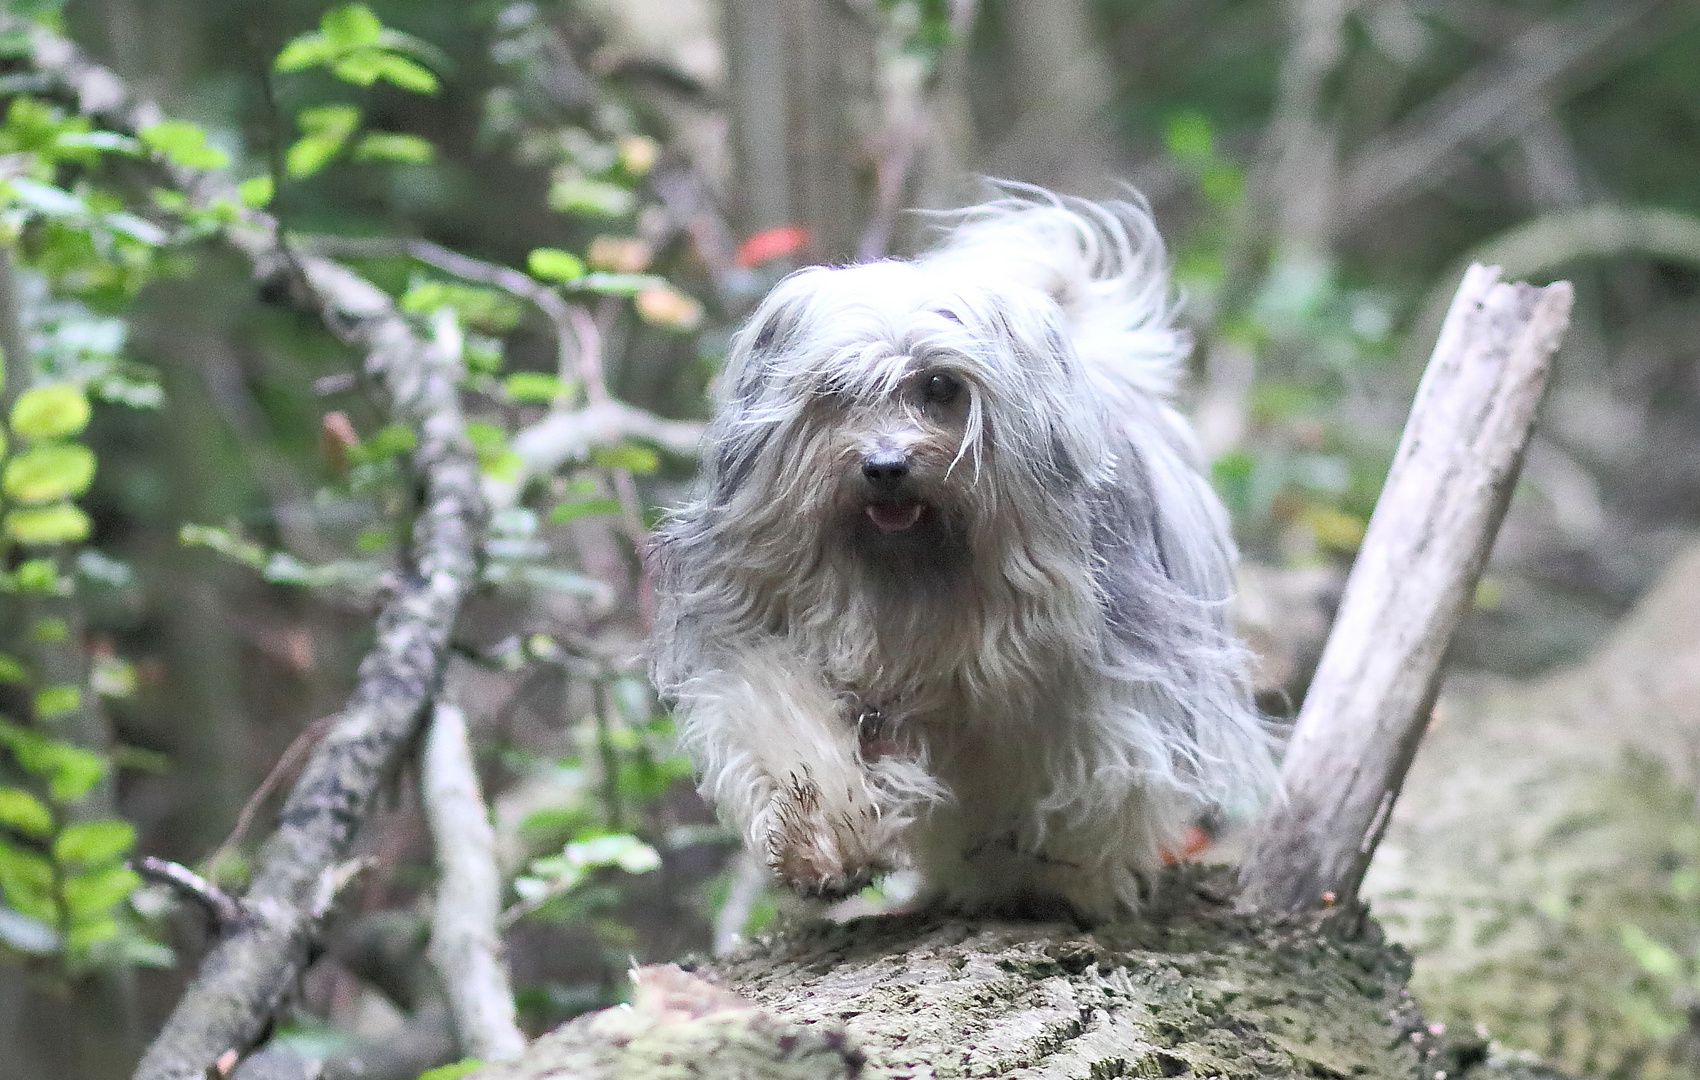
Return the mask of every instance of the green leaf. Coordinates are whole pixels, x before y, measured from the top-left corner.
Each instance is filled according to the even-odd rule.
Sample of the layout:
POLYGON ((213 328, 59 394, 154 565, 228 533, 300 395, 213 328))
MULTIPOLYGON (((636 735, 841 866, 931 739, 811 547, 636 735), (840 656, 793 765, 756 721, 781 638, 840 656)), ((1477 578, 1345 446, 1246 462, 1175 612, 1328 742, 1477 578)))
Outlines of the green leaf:
POLYGON ((286 154, 286 171, 290 177, 303 178, 312 175, 324 167, 341 149, 360 122, 360 109, 350 105, 325 105, 302 110, 297 116, 297 123, 305 134, 290 147, 286 154))
POLYGON ((73 823, 66 827, 55 840, 53 846, 53 857, 62 862, 75 862, 89 864, 104 862, 127 854, 134 846, 136 835, 134 827, 127 822, 113 819, 73 823))
POLYGON ((0 787, 0 824, 32 837, 44 837, 52 832, 53 822, 51 811, 32 794, 24 789, 13 787, 0 787))
POLYGON ((275 59, 273 65, 274 69, 281 72, 293 72, 329 62, 337 56, 339 49, 321 33, 302 34, 288 42, 275 59))
POLYGON ((27 671, 22 663, 14 657, 4 654, 0 654, 0 684, 13 684, 26 682, 28 678, 27 671))
POLYGON ((588 516, 620 513, 622 507, 618 500, 610 497, 604 497, 559 504, 552 509, 548 517, 552 523, 560 524, 588 516))
POLYGON ((46 507, 14 510, 6 515, 4 522, 5 534, 20 543, 27 545, 43 545, 78 542, 88 537, 91 525, 86 513, 67 502, 46 507))
POLYGON ((457 1062, 440 1066, 421 1073, 417 1080, 458 1080, 481 1067, 482 1063, 479 1059, 468 1058, 457 1062))
POLYGON ((38 595, 55 596, 68 592, 68 586, 61 581, 55 561, 47 558, 33 558, 20 563, 14 574, 14 578, 20 591, 38 595))
POLYGON ((466 436, 482 465, 488 465, 508 452, 507 434, 502 428, 496 425, 480 421, 467 422, 465 428, 466 436))
POLYGON ((417 435, 408 425, 391 422, 357 447, 352 455, 356 460, 364 462, 389 459, 412 451, 417 446, 417 435))
POLYGON ((9 425, 16 436, 31 440, 66 437, 81 432, 91 418, 91 409, 82 388, 74 384, 61 382, 30 388, 19 395, 12 408, 9 425))
POLYGON ((518 402, 546 404, 572 393, 573 387, 556 376, 537 372, 522 372, 508 375, 503 381, 504 391, 509 399, 518 402))
POLYGON ((354 158, 361 161, 378 160, 417 164, 430 161, 435 150, 430 142, 416 135, 393 133, 372 133, 363 137, 356 146, 353 153, 354 158))
POLYGON ((75 443, 53 443, 33 448, 7 462, 0 478, 0 488, 11 498, 27 503, 47 502, 82 494, 89 486, 95 473, 96 463, 95 455, 85 446, 75 443))
POLYGON ((556 281, 571 281, 584 277, 586 272, 584 264, 577 256, 562 250, 551 248, 540 248, 531 251, 528 257, 528 267, 532 275, 539 278, 556 281))
POLYGON ((435 94, 439 88, 439 82, 433 73, 421 65, 405 57, 387 51, 376 54, 377 77, 389 82, 403 89, 424 94, 435 94))
POLYGON ((1213 133, 1209 119, 1199 112, 1187 112, 1174 116, 1169 120, 1165 134, 1165 144, 1171 155, 1185 163, 1197 165, 1210 161, 1214 156, 1213 133))
POLYGON ((13 908, 30 918, 51 924, 57 924, 57 912, 52 901, 53 868, 48 859, 0 840, 0 890, 13 908))
POLYGON ((626 443, 611 447, 602 447, 592 450, 590 457, 593 464, 609 468, 624 469, 633 473, 643 475, 652 473, 659 467, 659 455, 652 449, 637 444, 626 443))
POLYGON ((193 123, 181 120, 165 120, 140 130, 138 134, 142 141, 174 163, 190 169, 222 169, 228 165, 230 157, 222 151, 207 144, 205 130, 193 123))
POLYGON ((320 30, 327 42, 339 49, 349 49, 378 44, 383 31, 382 23, 369 7, 359 2, 328 11, 321 16, 320 30))
POLYGON ((74 875, 64 882, 63 893, 66 904, 76 921, 106 912, 129 896, 142 881, 135 872, 125 867, 107 867, 74 875))
POLYGON ((341 80, 362 87, 370 87, 379 77, 382 71, 381 58, 385 55, 378 49, 362 48, 341 54, 331 65, 333 74, 341 80))
POLYGON ((272 176, 262 175, 243 180, 238 186, 238 194, 244 204, 252 208, 262 208, 270 203, 275 193, 275 186, 272 176))
POLYGON ((81 689, 74 685, 57 685, 40 689, 34 696, 34 712, 39 719, 51 719, 77 710, 81 704, 81 689))
POLYGON ((635 206, 635 196, 629 189, 609 183, 581 178, 568 177, 557 180, 551 187, 547 197, 549 207, 559 212, 611 217, 627 215, 635 206))
POLYGON ((108 766, 105 760, 91 751, 49 740, 54 768, 49 783, 51 797, 57 802, 64 804, 79 801, 105 775, 108 766))

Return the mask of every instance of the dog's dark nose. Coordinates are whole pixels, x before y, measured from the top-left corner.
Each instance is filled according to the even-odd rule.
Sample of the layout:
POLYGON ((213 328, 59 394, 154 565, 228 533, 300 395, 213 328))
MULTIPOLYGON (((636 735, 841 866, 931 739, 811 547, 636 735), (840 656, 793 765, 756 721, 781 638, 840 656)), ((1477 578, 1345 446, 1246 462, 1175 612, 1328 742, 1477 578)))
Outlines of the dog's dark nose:
POLYGON ((908 475, 910 468, 907 455, 900 451, 882 450, 865 455, 862 460, 862 474, 876 490, 889 491, 896 489, 908 475))

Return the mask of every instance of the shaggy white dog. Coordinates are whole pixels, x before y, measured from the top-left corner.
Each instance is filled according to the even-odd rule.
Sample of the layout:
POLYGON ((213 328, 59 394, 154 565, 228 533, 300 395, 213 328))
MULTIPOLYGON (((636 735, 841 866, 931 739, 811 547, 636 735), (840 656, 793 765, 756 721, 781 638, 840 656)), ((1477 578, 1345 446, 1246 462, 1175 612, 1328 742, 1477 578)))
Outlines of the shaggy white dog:
POLYGON ((942 245, 920 259, 798 271, 775 287, 731 345, 700 496, 662 527, 653 551, 660 599, 653 677, 676 711, 705 794, 784 881, 807 895, 844 895, 892 867, 915 866, 932 901, 972 910, 1067 912, 1094 921, 1134 908, 1142 882, 1201 814, 1249 810, 1274 779, 1270 740, 1248 697, 1242 652, 1225 627, 1234 556, 1223 510, 1199 471, 1186 423, 1166 402, 1180 374, 1187 341, 1172 327, 1163 248, 1146 209, 1125 203, 1097 204, 1016 187, 1008 197, 954 215, 942 245))

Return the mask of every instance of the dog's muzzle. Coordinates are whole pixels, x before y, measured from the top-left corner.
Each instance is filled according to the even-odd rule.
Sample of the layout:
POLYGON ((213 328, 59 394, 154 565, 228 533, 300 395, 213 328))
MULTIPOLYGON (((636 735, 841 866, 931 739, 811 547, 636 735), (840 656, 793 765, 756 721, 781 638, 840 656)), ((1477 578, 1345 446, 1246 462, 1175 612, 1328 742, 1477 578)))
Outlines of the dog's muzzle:
POLYGON ((911 469, 907 453, 895 450, 877 450, 862 457, 861 471, 868 488, 870 499, 865 509, 869 518, 881 532, 890 533, 907 530, 919 522, 926 505, 908 495, 907 488, 911 469))

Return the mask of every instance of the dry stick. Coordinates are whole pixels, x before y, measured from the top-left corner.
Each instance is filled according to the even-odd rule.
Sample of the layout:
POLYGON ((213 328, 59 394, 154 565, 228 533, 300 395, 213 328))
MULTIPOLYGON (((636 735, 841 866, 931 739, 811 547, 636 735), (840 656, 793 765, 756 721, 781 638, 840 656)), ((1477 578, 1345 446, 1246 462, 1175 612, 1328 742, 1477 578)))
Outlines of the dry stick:
MULTIPOLYGON (((282 808, 278 829, 260 851, 240 924, 209 956, 136 1071, 138 1080, 199 1080, 222 1056, 254 1046, 295 984, 319 924, 353 874, 346 858, 354 836, 439 685, 452 625, 477 576, 475 553, 483 517, 477 461, 466 438, 458 393, 459 362, 415 333, 384 292, 341 266, 320 258, 293 259, 278 247, 272 220, 259 212, 235 210, 222 238, 248 257, 262 280, 274 280, 297 265, 326 323, 366 355, 365 369, 384 388, 389 413, 419 433, 412 460, 424 497, 413 531, 410 569, 377 619, 377 641, 360 666, 356 688, 341 718, 317 747, 282 808)), ((122 130, 137 130, 160 118, 158 108, 133 100, 117 76, 82 57, 72 44, 27 21, 0 18, 0 24, 28 35, 35 69, 76 97, 80 112, 122 130)), ((169 182, 198 205, 238 205, 228 177, 166 166, 169 182)))
POLYGON ((527 1042, 515 1022, 515 1004, 497 932, 501 884, 494 854, 495 838, 476 775, 464 713, 452 704, 438 703, 427 733, 421 777, 423 800, 433 839, 440 873, 429 954, 445 988, 462 1055, 488 1061, 513 1059, 523 1051, 527 1042))
POLYGON ((1549 362, 1567 324, 1573 290, 1566 281, 1539 289, 1525 284, 1497 284, 1499 269, 1474 265, 1465 274, 1419 389, 1387 482, 1375 510, 1282 767, 1283 798, 1274 805, 1241 872, 1242 908, 1297 913, 1335 904, 1351 906, 1431 713, 1447 643, 1471 599, 1513 489, 1547 380, 1549 362))

